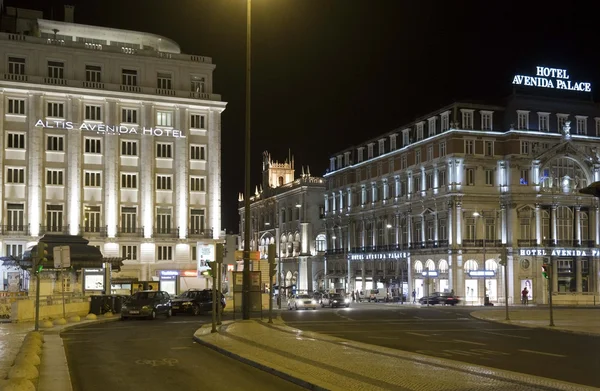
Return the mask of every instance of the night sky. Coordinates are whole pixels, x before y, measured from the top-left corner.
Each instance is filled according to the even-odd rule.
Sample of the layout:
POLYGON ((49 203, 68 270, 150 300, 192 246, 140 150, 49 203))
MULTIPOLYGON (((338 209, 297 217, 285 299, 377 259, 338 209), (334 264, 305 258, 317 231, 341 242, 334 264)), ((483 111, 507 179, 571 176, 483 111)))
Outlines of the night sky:
MULTIPOLYGON (((323 175, 331 154, 391 130, 455 100, 468 99, 497 101, 510 94, 512 77, 516 73, 533 75, 536 65, 568 69, 572 79, 592 82, 592 90, 600 80, 600 42, 596 20, 600 10, 592 1, 550 2, 546 1, 336 0, 253 0, 252 189, 261 179, 261 152, 268 149, 275 160, 285 160, 291 147, 299 174, 301 165, 309 165, 312 175, 323 175)), ((246 0, 4 0, 5 4, 48 10, 54 5, 54 19, 62 19, 63 3, 75 5, 75 22, 80 23, 150 32, 168 37, 179 43, 184 53, 211 56, 216 67, 213 91, 229 104, 222 117, 223 155, 223 227, 238 232, 237 194, 244 189, 244 88, 246 16, 246 0)))

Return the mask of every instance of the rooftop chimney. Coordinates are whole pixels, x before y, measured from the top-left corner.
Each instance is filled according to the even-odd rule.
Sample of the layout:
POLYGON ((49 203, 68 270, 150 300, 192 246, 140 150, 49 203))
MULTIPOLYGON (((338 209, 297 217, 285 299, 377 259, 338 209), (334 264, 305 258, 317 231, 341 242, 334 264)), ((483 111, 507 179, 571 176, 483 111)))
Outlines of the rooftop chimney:
POLYGON ((64 5, 64 21, 68 23, 74 23, 74 9, 75 7, 71 5, 64 5))

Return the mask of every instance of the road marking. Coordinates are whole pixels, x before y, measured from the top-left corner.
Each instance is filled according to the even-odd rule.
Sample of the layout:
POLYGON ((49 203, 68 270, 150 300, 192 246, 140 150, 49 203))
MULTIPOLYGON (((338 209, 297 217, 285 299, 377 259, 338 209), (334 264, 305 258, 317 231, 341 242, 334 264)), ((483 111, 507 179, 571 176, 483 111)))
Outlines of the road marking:
POLYGON ((519 351, 524 352, 544 355, 556 357, 566 357, 568 356, 556 354, 544 352, 530 350, 524 349, 519 349, 519 351))
POLYGON ((178 359, 168 358, 164 358, 160 360, 156 360, 140 359, 135 361, 136 364, 143 365, 149 365, 154 367, 161 366, 174 366, 178 363, 178 359))
POLYGON ((171 350, 177 350, 190 349, 190 347, 172 347, 171 350))
POLYGON ((414 316, 415 319, 424 320, 424 318, 416 316, 414 316))
POLYGON ((413 332, 406 332, 406 334, 409 334, 419 336, 427 337, 430 335, 424 334, 413 332))
POLYGON ((471 351, 485 354, 494 355, 510 355, 510 353, 502 352, 498 351, 494 351, 485 349, 471 349, 471 351))
POLYGON ((373 339, 381 339, 392 340, 396 340, 399 338, 395 337, 375 336, 368 336, 368 338, 373 339))
POLYGON ((334 314, 343 319, 350 321, 354 321, 354 320, 344 315, 341 315, 340 312, 342 310, 338 309, 334 312, 334 314))
POLYGON ((486 344, 484 343, 475 342, 463 340, 455 339, 453 341, 455 342, 462 343, 478 345, 482 346, 486 346, 486 344))
POLYGON ((523 339, 530 339, 530 337, 519 336, 506 334, 494 332, 488 331, 481 331, 484 333, 497 335, 507 337, 523 339))
POLYGON ((481 356, 482 354, 477 352, 460 350, 456 349, 446 349, 442 351, 451 354, 453 354, 467 356, 473 356, 473 355, 477 356, 481 356))

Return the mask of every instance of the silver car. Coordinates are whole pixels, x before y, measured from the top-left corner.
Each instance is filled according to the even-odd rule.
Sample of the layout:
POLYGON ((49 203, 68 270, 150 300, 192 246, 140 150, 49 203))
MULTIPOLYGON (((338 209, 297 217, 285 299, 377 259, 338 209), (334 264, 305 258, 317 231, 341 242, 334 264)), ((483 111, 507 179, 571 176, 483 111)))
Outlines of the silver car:
POLYGON ((303 294, 294 296, 288 300, 288 310, 297 309, 295 310, 302 309, 307 309, 311 308, 316 311, 317 306, 317 302, 312 296, 303 294))

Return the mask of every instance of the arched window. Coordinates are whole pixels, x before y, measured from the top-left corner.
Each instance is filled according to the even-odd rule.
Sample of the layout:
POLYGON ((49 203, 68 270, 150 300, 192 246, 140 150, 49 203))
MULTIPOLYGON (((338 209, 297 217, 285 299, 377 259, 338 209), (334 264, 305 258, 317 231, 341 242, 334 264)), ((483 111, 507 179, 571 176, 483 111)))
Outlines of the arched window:
POLYGON ((541 214, 542 224, 542 240, 549 240, 551 239, 550 234, 550 215, 548 211, 546 210, 542 210, 541 214))
POLYGON ((316 251, 321 252, 323 252, 327 250, 326 241, 326 236, 323 234, 318 234, 315 241, 316 247, 316 251))
POLYGON ((557 217, 557 240, 573 240, 573 212, 569 207, 561 206, 556 209, 557 217))
POLYGON ((448 262, 445 260, 440 260, 439 263, 439 272, 442 273, 447 273, 448 271, 448 262))
POLYGON ((467 274, 470 271, 478 270, 478 263, 474 260, 469 260, 465 262, 464 266, 464 270, 467 274))
POLYGON ((414 265, 414 269, 415 273, 419 273, 419 274, 423 272, 423 265, 421 261, 415 261, 414 265))
POLYGON ((518 215, 520 226, 520 239, 526 240, 530 240, 535 238, 535 232, 533 228, 534 222, 534 214, 533 210, 530 206, 526 206, 518 211, 518 215))
POLYGON ((589 224, 588 213, 581 210, 580 215, 580 223, 581 237, 582 241, 586 241, 589 240, 589 224))
POLYGON ((494 259, 490 259, 485 261, 485 270, 492 270, 496 272, 498 271, 498 264, 494 259))
POLYGON ((540 181, 542 182, 542 187, 547 188, 552 188, 566 192, 570 192, 587 186, 586 173, 578 163, 574 160, 569 158, 562 157, 554 159, 545 166, 542 170, 540 181))
POLYGON ((434 271, 436 270, 435 266, 435 262, 434 264, 433 260, 430 259, 426 261, 425 267, 430 271, 434 271))

